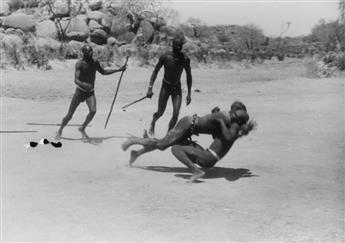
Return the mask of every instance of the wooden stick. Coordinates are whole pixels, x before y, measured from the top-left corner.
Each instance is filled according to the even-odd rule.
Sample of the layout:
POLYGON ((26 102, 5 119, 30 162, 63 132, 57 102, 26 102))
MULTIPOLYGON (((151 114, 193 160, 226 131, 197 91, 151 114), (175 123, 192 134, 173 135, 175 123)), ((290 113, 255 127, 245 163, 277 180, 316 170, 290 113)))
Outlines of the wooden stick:
MULTIPOLYGON (((120 77, 117 87, 114 98, 112 102, 110 110, 107 118, 105 123, 104 130, 107 126, 107 124, 109 120, 111 113, 113 109, 114 104, 117 96, 120 85, 124 71, 125 70, 123 70, 120 76, 120 77)), ((128 55, 126 58, 125 64, 123 65, 127 65, 127 64, 129 57, 128 55)))

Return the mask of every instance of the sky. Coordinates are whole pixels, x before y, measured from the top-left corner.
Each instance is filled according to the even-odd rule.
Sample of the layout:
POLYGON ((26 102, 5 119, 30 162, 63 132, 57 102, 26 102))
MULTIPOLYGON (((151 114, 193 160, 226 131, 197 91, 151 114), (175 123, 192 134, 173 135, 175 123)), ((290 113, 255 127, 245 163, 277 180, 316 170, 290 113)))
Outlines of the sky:
POLYGON ((250 24, 254 24, 261 28, 266 36, 279 36, 284 30, 288 30, 281 36, 289 36, 291 37, 310 34, 312 27, 317 24, 320 19, 331 20, 335 20, 339 17, 338 0, 313 0, 315 1, 307 0, 245 0, 241 1, 229 0, 171 0, 168 5, 179 12, 180 18, 180 23, 185 21, 190 17, 197 18, 208 25, 225 24, 243 25, 250 24), (287 22, 290 22, 289 28, 287 28, 287 22))

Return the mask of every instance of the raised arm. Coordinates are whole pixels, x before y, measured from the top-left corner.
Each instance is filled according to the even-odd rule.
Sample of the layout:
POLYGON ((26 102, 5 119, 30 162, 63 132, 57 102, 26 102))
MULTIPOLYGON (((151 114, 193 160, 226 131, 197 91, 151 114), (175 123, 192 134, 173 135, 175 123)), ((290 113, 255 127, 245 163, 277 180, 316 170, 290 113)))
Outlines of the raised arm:
POLYGON ((117 68, 110 68, 104 69, 97 60, 96 62, 95 60, 96 70, 103 75, 108 75, 118 72, 126 70, 126 65, 121 66, 123 67, 117 68))
POLYGON ((74 81, 75 83, 81 90, 86 91, 86 92, 91 90, 92 89, 92 85, 86 82, 80 81, 80 77, 82 69, 82 64, 79 60, 76 64, 75 69, 75 79, 74 81))
POLYGON ((191 93, 192 81, 192 77, 190 64, 190 60, 187 56, 186 60, 185 67, 186 74, 187 84, 188 93, 186 99, 186 103, 188 106, 191 102, 191 93))
POLYGON ((159 60, 154 69, 151 76, 147 93, 146 97, 151 98, 153 96, 153 92, 152 91, 153 85, 157 77, 159 71, 164 64, 164 56, 161 56, 159 59, 159 60))

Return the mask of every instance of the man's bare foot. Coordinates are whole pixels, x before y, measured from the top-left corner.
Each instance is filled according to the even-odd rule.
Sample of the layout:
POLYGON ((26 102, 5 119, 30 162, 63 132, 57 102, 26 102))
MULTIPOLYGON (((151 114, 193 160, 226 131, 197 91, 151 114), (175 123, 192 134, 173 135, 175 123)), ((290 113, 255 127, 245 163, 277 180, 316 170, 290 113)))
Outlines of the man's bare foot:
POLYGON ((190 182, 196 182, 197 180, 205 175, 205 172, 201 170, 194 172, 193 173, 193 174, 190 179, 190 182))
POLYGON ((148 134, 147 130, 145 129, 144 128, 143 137, 144 138, 148 138, 149 137, 148 134))
POLYGON ((132 144, 132 138, 128 138, 124 143, 122 143, 121 147, 123 151, 126 151, 132 144))
POLYGON ((79 131, 82 135, 82 139, 85 140, 90 140, 90 137, 86 134, 85 130, 81 127, 77 129, 79 130, 79 131))
POLYGON ((62 132, 58 131, 56 134, 55 138, 56 140, 60 140, 62 135, 62 132))
POLYGON ((155 133, 154 129, 155 131, 155 126, 151 124, 149 131, 149 136, 151 137, 155 137, 155 133))
POLYGON ((139 155, 138 151, 134 150, 132 150, 130 154, 129 166, 130 165, 132 167, 135 161, 139 156, 139 155))

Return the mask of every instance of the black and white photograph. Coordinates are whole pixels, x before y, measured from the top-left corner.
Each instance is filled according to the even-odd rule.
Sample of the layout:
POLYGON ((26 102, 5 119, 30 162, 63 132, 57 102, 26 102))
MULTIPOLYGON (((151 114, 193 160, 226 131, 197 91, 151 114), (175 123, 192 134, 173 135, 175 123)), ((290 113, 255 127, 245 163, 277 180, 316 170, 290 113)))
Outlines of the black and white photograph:
POLYGON ((0 5, 0 229, 0 242, 303 242, 345 242, 345 199, 344 190, 345 164, 345 0, 65 0, 1 0, 0 5))

